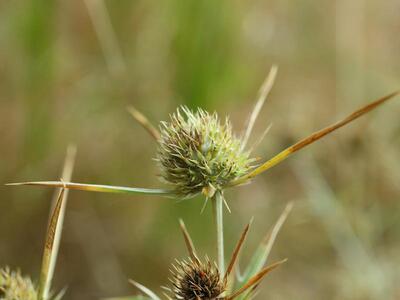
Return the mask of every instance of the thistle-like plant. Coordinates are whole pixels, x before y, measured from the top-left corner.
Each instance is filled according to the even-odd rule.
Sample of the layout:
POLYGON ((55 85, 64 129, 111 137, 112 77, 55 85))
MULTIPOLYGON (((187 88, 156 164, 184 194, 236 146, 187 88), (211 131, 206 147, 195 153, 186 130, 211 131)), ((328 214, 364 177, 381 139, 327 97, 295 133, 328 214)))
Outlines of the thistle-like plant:
MULTIPOLYGON (((192 240, 182 220, 180 222, 180 226, 188 252, 189 257, 184 260, 176 260, 171 269, 170 286, 163 287, 165 291, 164 296, 170 300, 249 300, 254 298, 257 287, 266 275, 286 261, 282 260, 267 266, 265 266, 268 257, 277 235, 280 229, 287 217, 292 207, 292 203, 289 203, 270 232, 254 253, 245 271, 241 276, 237 268, 238 259, 243 245, 250 229, 251 222, 245 227, 234 249, 226 271, 222 270, 206 256, 204 260, 200 260, 192 240)), ((140 290, 144 295, 120 298, 112 298, 115 300, 160 300, 161 298, 154 292, 136 281, 130 280, 130 282, 140 290)))
POLYGON ((161 122, 161 131, 157 155, 157 160, 159 164, 162 178, 173 190, 176 195, 184 198, 193 196, 202 193, 207 197, 213 197, 216 191, 221 191, 231 181, 247 173, 255 159, 249 159, 249 151, 242 151, 242 141, 232 133, 231 125, 228 119, 221 123, 216 113, 211 114, 199 108, 195 113, 182 105, 170 118, 170 122, 161 122))
POLYGON ((162 122, 159 130, 153 126, 146 117, 134 108, 130 108, 130 112, 134 117, 155 139, 158 144, 157 159, 161 169, 161 177, 168 187, 159 189, 140 188, 53 181, 42 181, 18 183, 14 185, 30 185, 60 187, 89 191, 118 193, 153 194, 171 197, 187 198, 202 193, 205 197, 205 204, 209 198, 212 200, 216 226, 219 270, 224 270, 223 230, 223 203, 228 207, 223 195, 225 189, 247 183, 253 178, 275 166, 296 152, 369 112, 400 93, 395 92, 374 101, 349 115, 340 121, 313 133, 264 162, 260 164, 254 164, 255 160, 250 158, 250 149, 248 149, 247 144, 257 117, 271 89, 277 73, 277 68, 273 67, 260 90, 258 99, 249 120, 245 133, 240 137, 235 136, 228 121, 221 123, 216 113, 210 114, 200 109, 192 111, 183 106, 170 116, 170 122, 162 122))
MULTIPOLYGON (((52 210, 49 219, 42 260, 42 264, 39 281, 38 285, 34 284, 30 277, 22 276, 20 271, 12 271, 7 267, 0 269, 0 300, 60 300, 65 292, 62 291, 56 295, 52 295, 50 291, 51 287, 51 283, 54 273, 61 236, 64 216, 65 215, 68 192, 66 188, 62 188, 56 195, 53 201, 52 210)), ((68 149, 61 178, 70 181, 73 169, 75 155, 76 151, 75 147, 70 146, 68 149)))
POLYGON ((146 194, 156 194, 164 196, 181 197, 189 197, 202 193, 207 197, 214 197, 217 192, 221 192, 225 189, 246 183, 258 175, 270 169, 296 152, 380 106, 388 100, 398 95, 400 91, 394 92, 376 100, 357 110, 341 120, 320 130, 315 132, 279 153, 263 163, 255 165, 255 158, 250 158, 251 149, 247 149, 247 144, 257 117, 271 89, 277 73, 277 69, 274 65, 260 90, 254 109, 251 114, 244 134, 240 137, 233 135, 229 119, 222 123, 215 112, 211 114, 199 108, 195 112, 183 106, 170 116, 170 120, 161 122, 158 131, 145 116, 133 107, 129 107, 129 111, 132 115, 154 138, 158 144, 157 159, 161 170, 161 177, 167 184, 169 188, 154 189, 79 183, 56 181, 41 181, 13 183, 7 185, 27 185, 46 186, 97 192, 146 194))

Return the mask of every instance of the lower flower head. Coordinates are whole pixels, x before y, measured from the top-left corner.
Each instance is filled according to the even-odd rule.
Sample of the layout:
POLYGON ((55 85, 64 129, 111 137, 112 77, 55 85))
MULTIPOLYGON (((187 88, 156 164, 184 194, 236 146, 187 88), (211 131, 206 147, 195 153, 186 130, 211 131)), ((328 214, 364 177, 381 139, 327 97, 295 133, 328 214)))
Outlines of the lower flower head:
POLYGON ((210 300, 221 299, 221 295, 226 289, 225 285, 216 266, 207 259, 205 263, 191 259, 187 261, 178 262, 174 267, 172 273, 172 277, 170 280, 173 286, 170 290, 173 294, 173 299, 196 300, 210 300))
POLYGON ((221 124, 216 113, 212 114, 200 109, 194 112, 185 107, 180 107, 171 117, 170 122, 161 122, 161 135, 158 148, 157 159, 161 168, 161 176, 166 183, 171 184, 178 195, 185 197, 190 197, 202 192, 207 196, 212 196, 217 189, 221 189, 230 181, 244 174, 249 170, 252 159, 249 159, 249 154, 241 149, 241 140, 233 135, 230 123, 227 119, 223 125, 221 124))

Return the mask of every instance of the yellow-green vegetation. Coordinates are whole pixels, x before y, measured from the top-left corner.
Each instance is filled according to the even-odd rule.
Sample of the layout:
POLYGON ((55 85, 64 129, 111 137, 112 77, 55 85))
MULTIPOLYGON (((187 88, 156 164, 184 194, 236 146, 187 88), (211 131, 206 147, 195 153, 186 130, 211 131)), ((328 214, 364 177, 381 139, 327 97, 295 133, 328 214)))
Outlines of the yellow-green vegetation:
POLYGON ((30 278, 22 276, 19 271, 12 271, 8 268, 0 269, 0 299, 5 300, 38 300, 38 296, 37 289, 30 278))

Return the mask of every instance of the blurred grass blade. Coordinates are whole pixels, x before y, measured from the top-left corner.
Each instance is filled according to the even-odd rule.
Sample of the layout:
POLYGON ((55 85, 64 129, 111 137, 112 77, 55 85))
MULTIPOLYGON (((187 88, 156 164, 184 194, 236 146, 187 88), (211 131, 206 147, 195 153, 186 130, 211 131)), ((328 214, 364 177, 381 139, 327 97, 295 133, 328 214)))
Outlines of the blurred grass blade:
POLYGON ((156 140, 160 140, 160 134, 156 127, 154 127, 147 117, 135 108, 132 106, 127 107, 128 111, 137 122, 156 140))
POLYGON ((120 47, 119 48, 117 37, 113 28, 107 8, 103 0, 84 0, 86 5, 92 22, 102 49, 109 70, 112 75, 117 77, 125 74, 127 69, 120 47))
POLYGON ((249 118, 248 124, 242 141, 241 150, 245 148, 247 144, 258 116, 272 88, 277 74, 278 68, 276 65, 273 65, 270 70, 269 74, 260 88, 258 97, 254 108, 249 118))
POLYGON ((129 282, 145 294, 153 300, 161 300, 155 293, 146 287, 139 283, 131 279, 129 279, 129 282))
POLYGON ((179 220, 181 230, 183 234, 186 246, 188 250, 190 257, 195 261, 199 262, 199 260, 196 253, 195 247, 188 231, 187 230, 185 225, 182 219, 179 220))
POLYGON ((252 219, 246 226, 241 235, 237 244, 235 248, 229 264, 225 274, 224 277, 224 281, 228 281, 227 280, 230 274, 235 266, 235 262, 236 263, 241 249, 246 238, 250 227, 252 222, 252 219))
POLYGON ((172 190, 162 189, 137 188, 131 187, 113 186, 107 185, 89 184, 68 182, 56 181, 37 181, 35 182, 9 183, 5 185, 13 185, 17 186, 22 185, 28 185, 37 186, 64 188, 62 187, 69 189, 87 191, 95 192, 110 193, 135 194, 148 194, 168 196, 173 196, 175 195, 172 190))
MULTIPOLYGON (((61 200, 61 202, 58 214, 56 217, 56 221, 53 244, 49 259, 50 259, 47 272, 46 270, 42 270, 42 274, 47 273, 46 278, 41 278, 41 280, 44 280, 43 284, 42 299, 48 299, 50 291, 52 279, 53 278, 56 264, 61 237, 68 196, 68 190, 63 190, 63 199, 60 200, 59 195, 61 193, 61 189, 55 196, 52 202, 51 212, 49 217, 48 228, 52 226, 53 219, 53 215, 57 212, 57 206, 61 200)), ((66 156, 61 176, 64 180, 70 181, 71 179, 75 161, 76 151, 76 146, 72 145, 69 145, 66 156)), ((61 299, 64 293, 62 292, 55 297, 61 299)))
POLYGON ((333 247, 337 253, 338 262, 342 265, 349 277, 354 278, 353 288, 356 290, 363 290, 364 294, 371 295, 370 299, 390 299, 391 283, 390 275, 385 267, 375 255, 371 247, 363 242, 356 232, 353 226, 351 218, 346 210, 345 205, 338 197, 332 187, 323 174, 312 155, 308 155, 307 159, 297 161, 294 165, 294 170, 303 185, 312 214, 319 219, 333 247))
POLYGON ((271 250, 277 236, 288 215, 293 207, 293 202, 289 202, 273 227, 271 231, 264 240, 259 246, 252 257, 248 266, 243 276, 241 283, 242 284, 248 281, 251 277, 260 272, 266 263, 271 250))
POLYGON ((278 164, 287 158, 292 154, 311 144, 325 136, 355 120, 365 114, 376 108, 388 100, 398 95, 400 91, 396 91, 373 102, 365 106, 349 115, 340 121, 323 129, 320 130, 301 140, 295 144, 287 148, 263 164, 247 174, 229 183, 229 186, 233 186, 238 185, 244 183, 258 175, 266 171, 274 166, 278 164))
POLYGON ((55 265, 53 252, 58 250, 54 248, 55 234, 56 236, 57 231, 59 235, 61 231, 58 231, 57 228, 59 225, 59 218, 65 194, 65 189, 62 189, 59 194, 57 202, 52 214, 50 222, 47 231, 44 249, 42 263, 41 273, 39 282, 38 295, 38 300, 47 300, 50 287, 50 283, 51 279, 49 275, 50 275, 50 267, 55 265))
POLYGON ((279 266, 287 261, 287 259, 284 259, 264 268, 259 272, 248 280, 241 288, 230 296, 226 298, 226 300, 230 300, 234 299, 242 294, 252 287, 257 284, 270 272, 279 266))

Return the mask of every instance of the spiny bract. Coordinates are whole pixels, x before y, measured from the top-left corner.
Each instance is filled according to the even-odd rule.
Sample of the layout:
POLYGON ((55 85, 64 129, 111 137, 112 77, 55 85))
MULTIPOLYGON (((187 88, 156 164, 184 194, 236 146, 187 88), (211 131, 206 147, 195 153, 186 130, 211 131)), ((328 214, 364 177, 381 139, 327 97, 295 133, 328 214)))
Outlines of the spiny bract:
POLYGON ((187 300, 211 300, 222 299, 221 295, 226 289, 224 282, 221 279, 220 273, 215 265, 211 263, 207 258, 205 264, 198 260, 189 259, 189 261, 182 261, 173 266, 172 277, 170 280, 173 286, 171 289, 173 299, 180 300, 182 299, 187 300))
POLYGON ((0 300, 37 300, 38 298, 37 290, 29 277, 23 277, 20 272, 10 271, 8 267, 0 270, 0 300))
POLYGON ((246 173, 254 160, 249 158, 249 153, 242 150, 242 141, 233 135, 231 125, 228 119, 221 125, 216 113, 211 114, 201 109, 194 112, 183 106, 170 116, 170 122, 162 122, 160 127, 161 135, 158 148, 157 159, 161 168, 161 176, 164 181, 172 186, 177 195, 184 197, 191 197, 201 192, 211 198, 215 191, 222 188, 230 181, 246 173))

